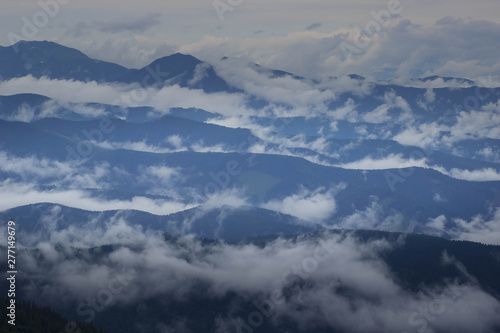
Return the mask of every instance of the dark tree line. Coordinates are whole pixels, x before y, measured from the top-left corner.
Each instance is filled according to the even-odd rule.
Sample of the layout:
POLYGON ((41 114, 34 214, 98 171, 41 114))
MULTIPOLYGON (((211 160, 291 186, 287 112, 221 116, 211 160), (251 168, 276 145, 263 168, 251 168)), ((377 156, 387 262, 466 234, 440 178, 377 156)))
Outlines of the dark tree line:
MULTIPOLYGON (((40 306, 31 301, 26 301, 16 301, 15 326, 8 323, 10 319, 3 310, 0 319, 0 332, 5 333, 66 333, 66 326, 70 321, 66 319, 61 315, 50 308, 46 306, 40 306)), ((77 328, 69 327, 68 332, 75 333, 107 333, 102 329, 97 329, 92 323, 88 324, 84 323, 76 322, 77 328)), ((0 300, 1 308, 5 310, 8 305, 10 300, 0 295, 0 300)))

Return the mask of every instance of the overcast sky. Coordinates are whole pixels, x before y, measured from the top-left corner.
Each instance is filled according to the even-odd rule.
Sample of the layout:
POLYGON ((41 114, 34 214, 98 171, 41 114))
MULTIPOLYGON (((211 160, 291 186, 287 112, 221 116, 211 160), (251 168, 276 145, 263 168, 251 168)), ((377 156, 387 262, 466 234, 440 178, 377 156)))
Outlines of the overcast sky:
POLYGON ((498 0, 401 0, 398 6, 393 0, 205 0, 146 0, 142 1, 122 0, 2 0, 0 7, 0 45, 9 46, 17 37, 30 40, 49 40, 79 49, 91 57, 119 63, 128 67, 142 67, 155 59, 178 51, 192 54, 204 60, 216 61, 222 56, 238 57, 313 78, 354 73, 382 78, 424 76, 433 74, 474 78, 500 73, 499 49, 500 33, 500 4, 498 0), (51 16, 43 14, 42 3, 59 3, 58 8, 48 6, 51 16), (393 8, 390 17, 382 16, 381 25, 374 14, 393 8), (26 27, 30 23, 39 24, 34 33, 26 27), (360 39, 359 32, 369 33, 360 39))

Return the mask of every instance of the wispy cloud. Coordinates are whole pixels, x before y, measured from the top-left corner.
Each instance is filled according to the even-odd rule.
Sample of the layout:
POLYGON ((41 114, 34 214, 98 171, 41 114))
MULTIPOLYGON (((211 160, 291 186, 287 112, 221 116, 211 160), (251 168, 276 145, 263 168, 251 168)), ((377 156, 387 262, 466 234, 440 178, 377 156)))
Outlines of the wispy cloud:
POLYGON ((51 203, 92 211, 127 210, 136 210, 143 211, 158 215, 166 215, 188 209, 195 206, 176 201, 171 201, 159 199, 152 199, 142 196, 136 196, 129 200, 125 200, 111 199, 109 200, 92 197, 89 193, 81 190, 63 190, 41 191, 31 185, 14 183, 7 180, 0 183, 1 193, 0 210, 5 210, 16 207, 39 203, 51 203))
POLYGON ((464 240, 494 245, 500 245, 500 208, 496 208, 493 213, 488 216, 480 215, 475 216, 469 221, 459 218, 449 219, 444 214, 428 221, 425 226, 427 232, 439 236, 447 235, 452 238, 460 240, 464 240))
POLYGON ((158 13, 151 13, 132 17, 123 17, 106 21, 96 21, 86 22, 82 21, 73 26, 66 31, 66 35, 76 38, 82 37, 88 35, 92 31, 98 31, 102 33, 113 33, 113 34, 125 32, 132 33, 143 33, 152 28, 161 24, 161 18, 162 14, 158 13))
POLYGON ((159 89, 150 88, 146 89, 139 88, 135 85, 101 84, 94 81, 88 82, 61 80, 51 80, 45 77, 38 79, 30 76, 0 82, 0 90, 5 94, 33 93, 47 96, 65 103, 97 103, 127 107, 142 106, 149 106, 166 111, 173 107, 190 108, 196 108, 219 114, 228 115, 244 114, 251 115, 256 111, 246 107, 247 100, 245 96, 240 94, 218 93, 207 94, 200 90, 184 88, 177 85, 169 86, 159 89), (141 96, 140 100, 133 96, 141 96))
POLYGON ((377 159, 369 155, 360 160, 336 165, 338 167, 357 170, 384 170, 391 169, 412 168, 414 167, 432 169, 456 179, 471 181, 500 181, 500 172, 493 168, 486 168, 470 170, 454 168, 448 169, 442 166, 430 163, 426 158, 422 158, 418 159, 414 158, 406 158, 401 154, 392 154, 377 159))

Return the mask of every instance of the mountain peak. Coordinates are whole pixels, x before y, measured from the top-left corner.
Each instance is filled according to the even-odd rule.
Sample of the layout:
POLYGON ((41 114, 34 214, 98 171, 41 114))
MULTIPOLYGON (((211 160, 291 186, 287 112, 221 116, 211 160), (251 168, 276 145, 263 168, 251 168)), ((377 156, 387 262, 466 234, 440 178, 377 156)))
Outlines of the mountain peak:
POLYGON ((35 51, 40 55, 44 55, 44 52, 51 51, 66 52, 65 55, 69 54, 78 55, 83 58, 89 58, 85 54, 75 48, 71 48, 54 42, 45 40, 41 41, 31 41, 21 40, 7 48, 13 49, 16 53, 23 52, 35 51))
POLYGON ((171 85, 176 84, 182 87, 187 87, 197 89, 202 89, 206 92, 218 92, 222 91, 229 92, 237 91, 219 77, 211 65, 198 59, 194 56, 180 53, 176 53, 157 59, 148 65, 140 69, 129 70, 127 74, 117 80, 125 83, 144 82, 150 85, 156 85, 161 86, 166 84, 171 85), (147 81, 143 78, 155 79, 147 81))
POLYGON ((350 78, 354 80, 365 80, 365 77, 355 74, 348 74, 350 75, 346 75, 350 78))
POLYGON ((146 67, 150 66, 154 66, 158 64, 162 64, 164 63, 169 65, 170 66, 178 66, 182 68, 190 67, 195 66, 202 62, 202 61, 193 56, 180 53, 174 53, 174 54, 157 59, 147 66, 146 67))
POLYGON ((37 78, 44 76, 54 79, 70 79, 82 81, 107 81, 124 74, 126 68, 118 65, 97 60, 92 59, 80 51, 76 49, 68 47, 49 41, 20 41, 9 47, 0 49, 0 59, 2 66, 0 66, 0 78, 6 80, 17 77, 21 77, 31 75, 37 78))
POLYGON ((57 45, 62 46, 58 44, 57 43, 45 40, 39 41, 35 41, 21 40, 12 45, 12 46, 29 45, 57 45))

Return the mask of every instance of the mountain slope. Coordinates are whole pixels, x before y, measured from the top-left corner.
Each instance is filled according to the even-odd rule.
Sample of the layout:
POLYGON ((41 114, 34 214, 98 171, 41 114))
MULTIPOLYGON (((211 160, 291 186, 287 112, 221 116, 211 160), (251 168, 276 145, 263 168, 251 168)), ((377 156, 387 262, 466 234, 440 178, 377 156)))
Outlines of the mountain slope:
MULTIPOLYGON (((265 209, 247 206, 238 208, 229 206, 217 207, 207 207, 201 206, 181 212, 163 216, 150 214, 145 212, 129 210, 112 210, 104 212, 92 212, 64 206, 51 204, 35 204, 15 208, 0 212, 0 222, 4 223, 10 220, 18 221, 17 232, 24 241, 25 246, 31 247, 37 245, 26 243, 36 235, 36 243, 43 241, 54 242, 59 242, 69 241, 72 236, 67 239, 58 239, 57 235, 70 234, 72 230, 95 230, 93 231, 104 230, 110 225, 122 220, 132 227, 140 227, 141 230, 155 232, 167 232, 182 235, 192 234, 198 237, 216 240, 233 241, 249 237, 259 237, 273 235, 285 235, 302 234, 322 229, 320 226, 302 221, 292 216, 265 209)), ((100 238, 96 235, 94 245, 99 245, 111 242, 111 238, 100 238)))
POLYGON ((157 59, 147 66, 141 69, 131 69, 124 75, 117 79, 118 82, 127 83, 139 83, 144 87, 155 86, 159 87, 176 84, 182 87, 187 87, 195 89, 201 89, 208 93, 219 92, 236 92, 237 90, 229 86, 223 79, 218 76, 213 68, 210 64, 203 62, 192 56, 177 53, 172 55, 157 59))

